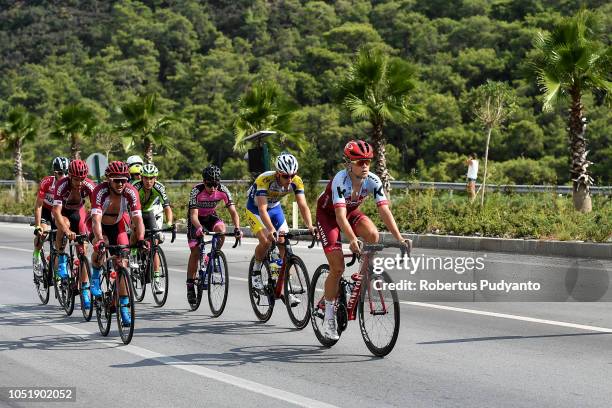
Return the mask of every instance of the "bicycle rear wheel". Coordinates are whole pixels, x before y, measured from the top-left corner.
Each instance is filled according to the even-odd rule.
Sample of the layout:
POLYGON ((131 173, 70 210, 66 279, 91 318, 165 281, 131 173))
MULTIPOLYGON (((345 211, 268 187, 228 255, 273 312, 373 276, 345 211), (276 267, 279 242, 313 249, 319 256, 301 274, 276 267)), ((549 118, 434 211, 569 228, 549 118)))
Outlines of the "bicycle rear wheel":
POLYGON ((159 257, 160 271, 160 275, 158 284, 153 278, 152 283, 151 281, 153 297, 155 302, 158 307, 162 307, 166 302, 168 294, 169 286, 169 273, 166 260, 165 255, 161 247, 157 247, 157 253, 159 257))
POLYGON ((390 353, 394 347, 398 337, 400 324, 400 306, 396 290, 389 290, 387 284, 393 282, 389 275, 385 272, 379 275, 374 275, 370 269, 369 282, 362 286, 361 295, 361 300, 358 306, 359 321, 361 333, 364 341, 369 350, 376 356, 383 357, 390 353))
POLYGON ((216 250, 213 262, 208 275, 208 300, 211 312, 213 317, 217 317, 222 314, 226 305, 228 295, 229 281, 227 261, 224 253, 220 250, 216 250))
MULTIPOLYGON (((311 312, 311 321, 313 329, 318 340, 323 346, 330 347, 336 344, 338 340, 333 340, 325 337, 324 332, 325 305, 324 290, 325 282, 329 273, 329 265, 325 264, 322 264, 315 270, 310 287, 309 305, 311 312)), ((337 334, 341 335, 340 330, 337 334)))
POLYGON ((149 265, 150 258, 149 260, 148 251, 146 254, 138 255, 139 267, 137 268, 129 268, 129 274, 133 289, 135 300, 140 303, 144 298, 146 291, 146 274, 150 273, 149 267, 153 267, 149 265))
POLYGON ((290 258, 285 270, 284 291, 285 303, 290 319, 297 329, 302 329, 307 325, 310 318, 309 295, 310 281, 306 266, 302 260, 297 255, 290 258), (292 306, 292 299, 294 304, 292 306))
MULTIPOLYGON (((83 292, 81 288, 79 297, 80 295, 81 308, 83 316, 86 321, 90 321, 93 313, 93 299, 91 299, 91 290, 90 293, 90 307, 85 309, 83 299, 83 292)), ((91 283, 91 275, 89 262, 86 256, 79 257, 81 270, 85 271, 87 277, 87 281, 91 283)))
POLYGON ((263 262, 261 272, 261 278, 264 285, 264 290, 258 290, 252 287, 252 277, 254 276, 253 267, 255 259, 253 256, 249 266, 248 284, 249 296, 253 310, 258 319, 263 322, 267 322, 272 316, 275 301, 274 294, 275 281, 271 279, 270 274, 269 265, 267 260, 263 262))
POLYGON ((48 303, 50 295, 50 286, 48 276, 49 271, 48 268, 48 263, 45 257, 45 253, 42 248, 40 254, 42 263, 41 266, 41 275, 39 276, 34 272, 34 284, 38 295, 40 300, 43 305, 48 303))
POLYGON ((110 329, 114 305, 112 301, 113 297, 113 288, 109 281, 108 272, 105 267, 102 267, 100 273, 100 287, 102 294, 101 296, 95 299, 95 306, 96 314, 99 330, 102 336, 107 336, 110 329))
POLYGON ((135 306, 133 289, 130 281, 128 272, 125 268, 121 268, 115 286, 115 304, 118 328, 122 340, 125 345, 130 343, 134 332, 135 320, 135 306), (123 285, 127 291, 128 303, 127 307, 129 311, 131 319, 131 323, 127 326, 123 320, 120 308, 125 305, 120 305, 120 289, 123 285))
POLYGON ((71 316, 74 310, 75 304, 75 299, 76 295, 79 270, 75 268, 73 257, 69 257, 67 266, 68 272, 68 277, 59 281, 60 298, 60 302, 67 316, 71 316))

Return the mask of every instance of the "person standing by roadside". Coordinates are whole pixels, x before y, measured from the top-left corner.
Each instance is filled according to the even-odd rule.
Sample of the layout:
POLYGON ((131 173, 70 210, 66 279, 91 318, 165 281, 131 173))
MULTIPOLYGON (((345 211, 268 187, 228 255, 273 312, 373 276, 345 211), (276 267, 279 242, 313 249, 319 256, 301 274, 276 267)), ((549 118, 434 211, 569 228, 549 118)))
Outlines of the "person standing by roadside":
POLYGON ((476 189, 475 187, 478 171, 479 162, 475 153, 471 153, 466 161, 466 165, 468 166, 467 175, 467 191, 471 202, 475 199, 476 195, 476 189))

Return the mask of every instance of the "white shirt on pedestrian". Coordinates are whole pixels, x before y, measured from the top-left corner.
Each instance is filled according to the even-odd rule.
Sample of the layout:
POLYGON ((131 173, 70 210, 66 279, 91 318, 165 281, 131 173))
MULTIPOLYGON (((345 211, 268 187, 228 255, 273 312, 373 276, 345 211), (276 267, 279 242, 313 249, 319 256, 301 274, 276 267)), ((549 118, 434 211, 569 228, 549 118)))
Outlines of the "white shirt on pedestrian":
POLYGON ((468 168, 467 177, 471 179, 475 179, 477 178, 479 162, 475 159, 471 159, 468 168))

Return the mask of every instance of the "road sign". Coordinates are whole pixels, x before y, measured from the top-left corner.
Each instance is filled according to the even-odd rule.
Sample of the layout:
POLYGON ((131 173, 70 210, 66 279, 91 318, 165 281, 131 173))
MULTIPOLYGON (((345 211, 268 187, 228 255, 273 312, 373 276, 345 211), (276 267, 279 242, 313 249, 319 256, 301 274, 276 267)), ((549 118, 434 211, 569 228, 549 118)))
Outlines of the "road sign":
POLYGON ((86 160, 86 162, 89 167, 89 174, 91 175, 99 181, 104 173, 108 165, 108 161, 105 155, 98 153, 92 153, 86 160))

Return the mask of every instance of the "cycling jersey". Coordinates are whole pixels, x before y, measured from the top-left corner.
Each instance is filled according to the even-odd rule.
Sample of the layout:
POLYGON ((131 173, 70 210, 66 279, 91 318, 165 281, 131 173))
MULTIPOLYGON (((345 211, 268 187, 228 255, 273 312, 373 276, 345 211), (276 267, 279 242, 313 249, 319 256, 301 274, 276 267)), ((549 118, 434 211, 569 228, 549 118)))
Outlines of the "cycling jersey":
POLYGON ((62 210, 77 210, 83 207, 85 203, 85 198, 88 197, 92 203, 93 192, 96 187, 94 182, 91 179, 87 178, 81 183, 80 190, 80 202, 67 202, 71 192, 71 181, 70 177, 63 177, 56 185, 53 204, 55 206, 62 207, 62 210))
MULTIPOLYGON (((120 209, 118 214, 106 214, 109 215, 116 215, 117 217, 113 224, 117 224, 122 219, 124 214, 129 212, 131 216, 141 216, 142 214, 138 191, 131 184, 126 183, 120 197, 120 209)), ((105 215, 111 201, 110 196, 111 193, 109 183, 107 180, 97 186, 93 192, 91 215, 105 215)))
POLYGON ((255 197, 260 196, 267 196, 268 210, 279 205, 282 198, 293 191, 295 195, 304 194, 304 184, 302 180, 298 175, 294 176, 290 184, 285 188, 282 187, 276 176, 276 171, 268 171, 259 175, 248 191, 247 209, 255 214, 260 214, 256 202, 255 197))
POLYGON ((216 213, 216 208, 219 202, 223 201, 227 207, 234 205, 230 192, 224 185, 220 184, 218 189, 209 194, 206 190, 204 183, 196 184, 191 191, 188 206, 188 220, 189 218, 189 210, 196 208, 198 209, 198 216, 202 217, 214 214, 216 213))
POLYGON ((136 181, 133 185, 138 192, 142 210, 143 213, 152 211, 156 213, 161 212, 166 207, 170 206, 170 201, 168 196, 166 193, 164 185, 156 181, 149 194, 148 200, 146 197, 146 192, 142 181, 136 181))
POLYGON ((57 182, 55 176, 45 176, 41 181, 39 185, 38 198, 43 199, 43 207, 46 209, 51 210, 53 206, 54 196, 57 182))
POLYGON ((357 197, 353 199, 352 194, 352 182, 349 174, 346 169, 337 173, 333 179, 329 182, 324 191, 317 200, 317 207, 332 214, 335 213, 334 209, 338 207, 346 207, 348 213, 358 208, 364 200, 370 193, 374 196, 377 206, 386 205, 389 203, 385 195, 382 183, 378 176, 370 172, 361 185, 361 189, 357 197))

